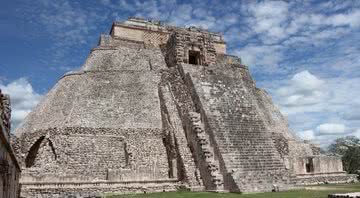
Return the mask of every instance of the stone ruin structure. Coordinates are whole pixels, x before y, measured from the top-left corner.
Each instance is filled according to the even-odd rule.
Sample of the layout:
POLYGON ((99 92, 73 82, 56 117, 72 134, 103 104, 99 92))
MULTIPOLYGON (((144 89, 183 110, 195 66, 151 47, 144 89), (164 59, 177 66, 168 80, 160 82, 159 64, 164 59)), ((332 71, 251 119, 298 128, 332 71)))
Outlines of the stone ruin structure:
POLYGON ((240 58, 226 54, 226 45, 221 34, 209 32, 195 27, 183 28, 171 26, 155 21, 129 17, 127 21, 113 24, 109 35, 101 35, 98 46, 93 49, 81 69, 64 75, 41 102, 27 117, 23 123, 16 131, 16 148, 22 167, 22 197, 61 197, 71 195, 84 197, 106 192, 143 192, 168 191, 185 188, 192 190, 201 190, 221 192, 259 192, 290 189, 299 184, 308 184, 326 182, 346 182, 352 180, 355 176, 345 174, 339 157, 321 155, 317 146, 299 140, 290 133, 287 121, 273 104, 269 95, 263 90, 256 87, 247 67, 241 63, 240 58))
POLYGON ((11 145, 10 124, 11 111, 10 104, 10 99, 9 95, 2 94, 1 88, 0 91, 0 198, 18 198, 20 190, 19 184, 20 172, 21 169, 11 145))

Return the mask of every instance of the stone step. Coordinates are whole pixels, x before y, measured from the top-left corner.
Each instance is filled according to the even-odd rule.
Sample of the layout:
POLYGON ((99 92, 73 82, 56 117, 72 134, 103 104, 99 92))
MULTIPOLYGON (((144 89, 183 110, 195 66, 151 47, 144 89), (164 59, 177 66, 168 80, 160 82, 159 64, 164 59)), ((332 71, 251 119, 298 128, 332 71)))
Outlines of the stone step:
POLYGON ((269 173, 268 175, 256 174, 250 174, 252 175, 244 174, 240 174, 241 178, 244 178, 252 180, 259 179, 265 179, 263 180, 270 179, 288 179, 288 177, 284 177, 285 173, 276 173, 278 174, 272 173, 274 174, 269 173))
POLYGON ((265 171, 274 170, 281 170, 284 168, 277 167, 273 167, 259 168, 249 168, 251 167, 247 168, 243 167, 242 170, 245 171, 262 171, 267 170, 265 171))
MULTIPOLYGON (((261 138, 266 138, 266 141, 272 141, 271 138, 261 132, 257 133, 253 132, 245 133, 241 133, 233 134, 231 135, 226 133, 231 133, 229 132, 223 132, 215 131, 215 135, 219 137, 219 140, 237 140, 241 141, 246 140, 258 140, 261 138)), ((261 139, 259 142, 260 143, 261 139)))
POLYGON ((212 179, 213 184, 215 185, 217 189, 215 190, 223 190, 223 177, 219 171, 219 162, 214 157, 214 150, 210 143, 208 134, 204 131, 204 126, 201 122, 200 114, 195 112, 190 112, 189 114, 191 121, 192 126, 191 127, 192 131, 196 134, 197 142, 200 147, 200 148, 203 153, 204 159, 207 164, 207 168, 212 179))
POLYGON ((276 170, 280 170, 285 169, 283 168, 285 167, 276 165, 272 166, 271 165, 265 166, 258 166, 254 165, 250 166, 246 165, 238 165, 236 166, 228 166, 228 169, 236 169, 241 168, 241 170, 246 171, 261 171, 276 170))
POLYGON ((271 143, 265 144, 255 144, 251 145, 245 144, 244 145, 242 144, 230 142, 224 142, 221 146, 225 147, 223 146, 232 147, 230 148, 236 147, 244 149, 260 149, 265 150, 263 149, 271 150, 275 150, 275 149, 271 143))
POLYGON ((228 143, 224 143, 220 146, 223 147, 229 147, 229 149, 239 148, 237 149, 240 150, 251 150, 249 149, 253 150, 255 149, 260 150, 271 151, 275 151, 276 149, 272 146, 274 145, 260 145, 246 146, 239 144, 241 145, 228 143))
POLYGON ((277 165, 283 167, 284 165, 282 161, 275 160, 259 161, 251 161, 253 160, 245 161, 237 161, 233 160, 225 159, 226 161, 234 165, 235 166, 239 165, 244 166, 248 166, 252 165, 257 166, 275 166, 277 165))
MULTIPOLYGON (((251 145, 256 144, 270 144, 272 143, 272 139, 268 138, 270 137, 265 137, 262 139, 259 138, 259 137, 248 139, 243 139, 238 137, 240 136, 233 136, 235 137, 231 139, 227 139, 233 143, 237 143, 246 145, 247 144, 251 145)), ((224 138, 220 138, 220 140, 227 140, 224 138)), ((230 135, 229 137, 231 137, 230 135)))
POLYGON ((222 159, 227 160, 233 162, 239 162, 243 163, 250 162, 254 163, 259 162, 278 162, 282 163, 282 160, 276 157, 267 155, 267 156, 256 155, 250 154, 252 155, 244 155, 228 156, 224 156, 224 158, 222 159), (259 160, 259 157, 263 157, 262 160, 259 160))
POLYGON ((232 167, 245 168, 284 168, 284 166, 283 164, 278 162, 270 163, 248 163, 232 162, 228 162, 232 164, 227 166, 227 167, 232 168, 232 167))
POLYGON ((229 162, 233 162, 231 163, 235 165, 250 166, 282 166, 280 167, 284 166, 282 162, 280 161, 266 161, 262 162, 254 161, 230 161, 229 159, 229 162))
POLYGON ((243 157, 248 156, 274 156, 278 157, 279 154, 277 152, 273 151, 254 151, 250 150, 242 151, 238 151, 237 149, 231 150, 233 149, 224 149, 227 151, 232 153, 236 153, 237 156, 245 156, 243 157))

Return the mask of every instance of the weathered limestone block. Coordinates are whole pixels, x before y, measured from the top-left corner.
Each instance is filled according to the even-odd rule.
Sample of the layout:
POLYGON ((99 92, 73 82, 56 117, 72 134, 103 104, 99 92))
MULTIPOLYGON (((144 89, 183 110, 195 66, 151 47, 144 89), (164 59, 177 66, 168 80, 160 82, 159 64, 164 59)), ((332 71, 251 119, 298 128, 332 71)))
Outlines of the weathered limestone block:
POLYGON ((328 198, 359 198, 360 196, 360 192, 355 192, 351 193, 342 193, 332 194, 328 195, 328 198))
POLYGON ((19 187, 20 167, 15 155, 14 151, 11 145, 10 125, 11 111, 10 103, 10 99, 9 95, 2 94, 1 88, 0 91, 0 197, 9 198, 15 198, 19 197, 19 187))
POLYGON ((1 116, 1 120, 8 133, 8 137, 10 135, 11 125, 10 121, 11 119, 11 113, 10 100, 10 96, 6 94, 2 94, 0 89, 0 100, 1 106, 0 104, 1 110, 0 114, 1 116))

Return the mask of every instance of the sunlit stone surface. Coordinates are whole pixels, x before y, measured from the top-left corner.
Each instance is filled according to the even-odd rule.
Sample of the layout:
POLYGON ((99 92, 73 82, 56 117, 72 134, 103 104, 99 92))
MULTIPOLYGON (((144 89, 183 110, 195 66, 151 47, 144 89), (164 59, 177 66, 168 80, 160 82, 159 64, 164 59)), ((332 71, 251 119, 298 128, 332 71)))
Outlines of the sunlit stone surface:
POLYGON ((81 69, 64 75, 52 89, 41 103, 30 113, 20 128, 16 130, 16 148, 23 170, 21 180, 23 197, 61 197, 65 195, 88 196, 89 193, 166 191, 187 188, 191 190, 246 192, 255 192, 287 190, 298 184, 308 184, 328 182, 345 182, 353 180, 353 176, 345 174, 339 157, 321 155, 317 146, 299 140, 290 133, 287 121, 273 104, 271 98, 264 90, 257 88, 249 72, 248 67, 242 64, 240 58, 226 54, 226 46, 221 34, 213 33, 193 27, 183 28, 165 25, 159 22, 136 18, 131 18, 127 21, 113 24, 110 35, 101 35, 98 46, 93 49, 81 69))

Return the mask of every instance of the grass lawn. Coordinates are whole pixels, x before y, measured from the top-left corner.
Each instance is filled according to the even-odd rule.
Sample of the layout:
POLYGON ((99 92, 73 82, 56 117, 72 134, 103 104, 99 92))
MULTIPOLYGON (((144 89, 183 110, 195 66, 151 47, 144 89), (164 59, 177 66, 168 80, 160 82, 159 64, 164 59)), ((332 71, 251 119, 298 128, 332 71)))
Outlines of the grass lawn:
POLYGON ((247 194, 225 193, 194 192, 172 192, 158 193, 138 194, 116 195, 109 195, 105 198, 125 198, 123 197, 130 198, 196 198, 230 198, 327 198, 328 194, 346 192, 360 192, 360 183, 355 184, 331 184, 325 185, 309 186, 304 190, 298 190, 283 192, 273 192, 265 193, 247 194))

